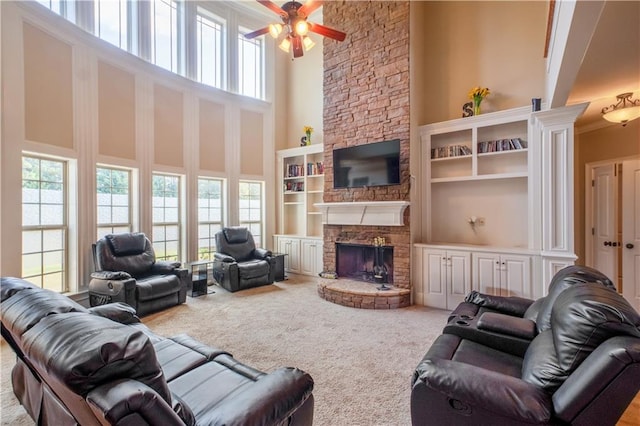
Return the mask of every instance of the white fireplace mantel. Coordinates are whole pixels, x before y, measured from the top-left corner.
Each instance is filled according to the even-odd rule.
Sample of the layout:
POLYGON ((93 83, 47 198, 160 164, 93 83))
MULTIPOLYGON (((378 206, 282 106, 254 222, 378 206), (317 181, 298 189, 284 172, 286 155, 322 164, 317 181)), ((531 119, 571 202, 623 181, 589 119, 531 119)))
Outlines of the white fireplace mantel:
POLYGON ((403 218, 404 210, 411 204, 406 201, 365 201, 363 202, 346 202, 316 203, 313 205, 321 211, 323 224, 334 225, 362 225, 385 226, 403 226, 404 222, 403 218))

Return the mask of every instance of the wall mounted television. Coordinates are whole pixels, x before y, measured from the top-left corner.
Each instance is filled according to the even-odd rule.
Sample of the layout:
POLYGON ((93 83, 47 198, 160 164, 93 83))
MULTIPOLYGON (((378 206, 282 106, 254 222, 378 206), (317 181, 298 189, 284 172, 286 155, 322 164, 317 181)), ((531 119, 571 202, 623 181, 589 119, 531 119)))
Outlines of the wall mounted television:
POLYGON ((353 188, 374 186, 395 185, 400 184, 400 139, 384 141, 333 150, 334 188, 353 188))

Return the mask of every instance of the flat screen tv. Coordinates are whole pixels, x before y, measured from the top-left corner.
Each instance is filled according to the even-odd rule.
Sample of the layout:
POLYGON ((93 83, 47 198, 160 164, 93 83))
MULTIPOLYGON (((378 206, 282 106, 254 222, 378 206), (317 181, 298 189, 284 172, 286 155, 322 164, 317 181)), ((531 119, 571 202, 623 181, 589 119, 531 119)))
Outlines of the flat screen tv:
POLYGON ((337 149, 333 150, 334 188, 351 188, 400 184, 400 139, 391 140, 337 149))

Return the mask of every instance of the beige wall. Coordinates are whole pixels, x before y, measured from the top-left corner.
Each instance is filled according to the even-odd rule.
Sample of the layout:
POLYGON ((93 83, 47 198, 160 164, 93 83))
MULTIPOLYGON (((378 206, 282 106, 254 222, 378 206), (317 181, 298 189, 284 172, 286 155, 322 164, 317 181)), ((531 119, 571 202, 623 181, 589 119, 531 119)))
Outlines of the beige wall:
POLYGON ((134 160, 136 159, 135 140, 135 75, 104 62, 98 62, 98 116, 99 138, 99 154, 134 160))
POLYGON ((154 138, 155 142, 154 151, 155 163, 162 165, 180 167, 184 166, 183 158, 184 110, 183 92, 171 89, 155 83, 154 88, 154 115, 153 119, 154 127, 154 138))
POLYGON ((585 258, 585 164, 609 160, 619 160, 625 158, 640 156, 640 118, 623 127, 619 125, 607 125, 606 127, 585 133, 577 134, 575 140, 575 233, 576 237, 575 246, 578 257, 577 264, 584 264, 585 258))
MULTIPOLYGON (((253 111, 241 110, 240 115, 240 158, 242 159, 240 163, 240 173, 246 175, 263 174, 263 169, 264 154, 262 148, 264 144, 264 118, 262 114, 253 111)), ((272 153, 268 153, 270 159, 272 153)))
POLYGON ((416 82, 419 91, 412 92, 412 102, 416 101, 421 106, 414 111, 419 125, 462 117, 462 104, 469 102, 467 94, 475 86, 488 87, 493 93, 482 102, 482 110, 487 113, 531 104, 532 97, 542 97, 544 92, 545 72, 545 61, 543 57, 547 15, 547 2, 537 1, 497 2, 447 2, 411 2, 412 26, 412 63, 419 67, 420 71, 415 73, 414 78, 423 80, 416 82))
POLYGON ((201 169, 222 172, 226 171, 225 150, 225 108, 223 104, 214 103, 201 99, 199 101, 199 138, 200 142, 199 151, 199 165, 201 169))

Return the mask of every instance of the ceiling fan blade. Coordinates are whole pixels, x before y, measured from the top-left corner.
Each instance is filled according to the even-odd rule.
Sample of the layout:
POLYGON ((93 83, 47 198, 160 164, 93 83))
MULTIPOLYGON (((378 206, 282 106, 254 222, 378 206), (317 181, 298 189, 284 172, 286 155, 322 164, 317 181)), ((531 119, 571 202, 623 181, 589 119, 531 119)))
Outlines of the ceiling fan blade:
POLYGON ((243 36, 247 39, 252 39, 260 36, 269 32, 269 27, 264 27, 266 28, 259 29, 255 31, 246 34, 243 36))
POLYGON ((298 14, 307 17, 317 9, 322 6, 323 2, 322 0, 307 0, 307 2, 302 6, 298 9, 298 14))
POLYGON ((303 54, 302 37, 298 35, 298 36, 293 37, 292 41, 293 53, 293 57, 296 58, 303 56, 303 54))
POLYGON ((344 41, 346 37, 346 33, 342 32, 320 24, 314 23, 309 23, 310 31, 323 36, 340 41, 344 41))
POLYGON ((275 13, 282 16, 287 16, 288 14, 280 7, 276 4, 269 0, 257 0, 259 3, 273 11, 275 13))

